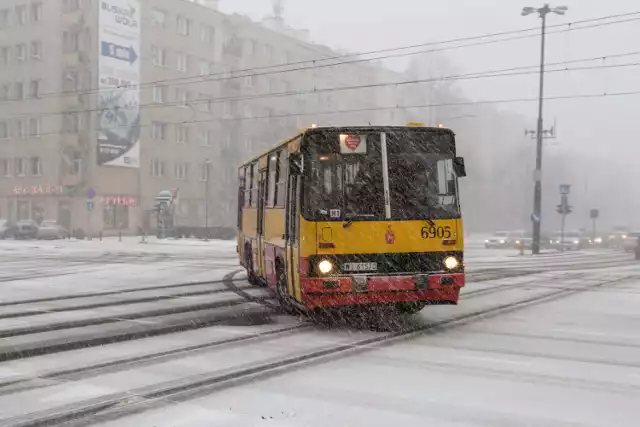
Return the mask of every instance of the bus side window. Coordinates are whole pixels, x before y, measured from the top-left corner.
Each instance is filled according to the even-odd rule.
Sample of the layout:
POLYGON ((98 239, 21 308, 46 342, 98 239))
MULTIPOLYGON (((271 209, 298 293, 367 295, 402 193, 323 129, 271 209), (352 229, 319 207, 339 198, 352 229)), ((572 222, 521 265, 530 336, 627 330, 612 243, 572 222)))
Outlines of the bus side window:
POLYGON ((241 168, 239 171, 238 199, 237 225, 238 229, 242 229, 243 208, 245 203, 244 200, 244 194, 245 194, 244 190, 245 180, 246 168, 241 168))
POLYGON ((286 185, 288 177, 288 155, 287 151, 283 150, 279 152, 278 159, 278 168, 276 190, 276 207, 285 207, 286 193, 286 185))
POLYGON ((268 180, 267 203, 267 207, 275 207, 276 195, 277 173, 277 164, 280 153, 277 153, 272 153, 269 158, 268 169, 268 180))
POLYGON ((251 189, 251 194, 250 207, 258 207, 258 186, 259 178, 258 163, 256 162, 251 165, 252 174, 251 189))
POLYGON ((244 197, 243 199, 244 203, 244 207, 246 208, 250 207, 250 201, 251 181, 252 167, 248 165, 245 169, 244 180, 244 197))

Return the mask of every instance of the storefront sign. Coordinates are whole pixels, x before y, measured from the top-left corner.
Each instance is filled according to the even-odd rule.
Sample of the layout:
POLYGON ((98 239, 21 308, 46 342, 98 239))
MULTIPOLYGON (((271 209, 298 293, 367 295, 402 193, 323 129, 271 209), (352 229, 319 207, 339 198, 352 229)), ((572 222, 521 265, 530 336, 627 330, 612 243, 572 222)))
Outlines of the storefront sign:
POLYGON ((22 187, 16 186, 13 190, 14 194, 19 195, 59 195, 63 194, 63 187, 56 185, 39 185, 37 186, 32 186, 22 187))
POLYGON ((103 205, 108 205, 131 206, 138 206, 138 201, 136 197, 126 196, 104 196, 100 199, 103 205))

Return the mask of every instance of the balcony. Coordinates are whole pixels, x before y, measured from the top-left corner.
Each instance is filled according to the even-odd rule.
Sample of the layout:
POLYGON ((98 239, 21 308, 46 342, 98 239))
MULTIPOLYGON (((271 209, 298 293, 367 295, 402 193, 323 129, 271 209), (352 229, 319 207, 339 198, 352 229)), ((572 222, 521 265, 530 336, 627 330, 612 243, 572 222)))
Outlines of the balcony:
POLYGON ((72 68, 81 66, 86 65, 89 61, 89 55, 82 51, 77 51, 75 52, 67 52, 63 53, 63 66, 67 68, 72 68))
POLYGON ((87 109, 90 107, 88 94, 77 93, 79 94, 68 93, 61 97, 61 106, 64 111, 82 111, 87 109))
POLYGON ((84 11, 82 9, 78 9, 78 10, 63 12, 62 17, 62 26, 64 27, 79 26, 83 26, 85 23, 84 11))

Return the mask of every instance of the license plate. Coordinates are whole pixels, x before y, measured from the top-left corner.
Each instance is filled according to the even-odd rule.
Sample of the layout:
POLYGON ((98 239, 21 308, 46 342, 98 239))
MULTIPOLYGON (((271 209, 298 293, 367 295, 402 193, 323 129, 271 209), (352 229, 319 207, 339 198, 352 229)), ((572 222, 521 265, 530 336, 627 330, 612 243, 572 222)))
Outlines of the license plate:
POLYGON ((346 263, 342 265, 342 270, 345 271, 355 272, 368 271, 377 271, 378 267, 377 268, 377 263, 373 263, 369 262, 370 263, 346 263))

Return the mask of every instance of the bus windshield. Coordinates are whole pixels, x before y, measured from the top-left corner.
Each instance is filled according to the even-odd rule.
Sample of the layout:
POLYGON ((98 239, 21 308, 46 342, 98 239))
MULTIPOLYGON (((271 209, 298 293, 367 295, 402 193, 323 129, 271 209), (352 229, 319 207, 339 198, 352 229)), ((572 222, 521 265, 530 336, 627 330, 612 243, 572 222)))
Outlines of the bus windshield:
MULTIPOLYGON (((304 152, 306 160, 304 213, 306 217, 313 220, 385 220, 385 209, 381 132, 362 133, 354 135, 341 133, 337 130, 310 135, 304 152)), ((405 130, 385 132, 386 140, 391 216, 391 220, 458 218, 459 214, 456 179, 453 169, 454 144, 452 135, 421 130, 405 130)))

